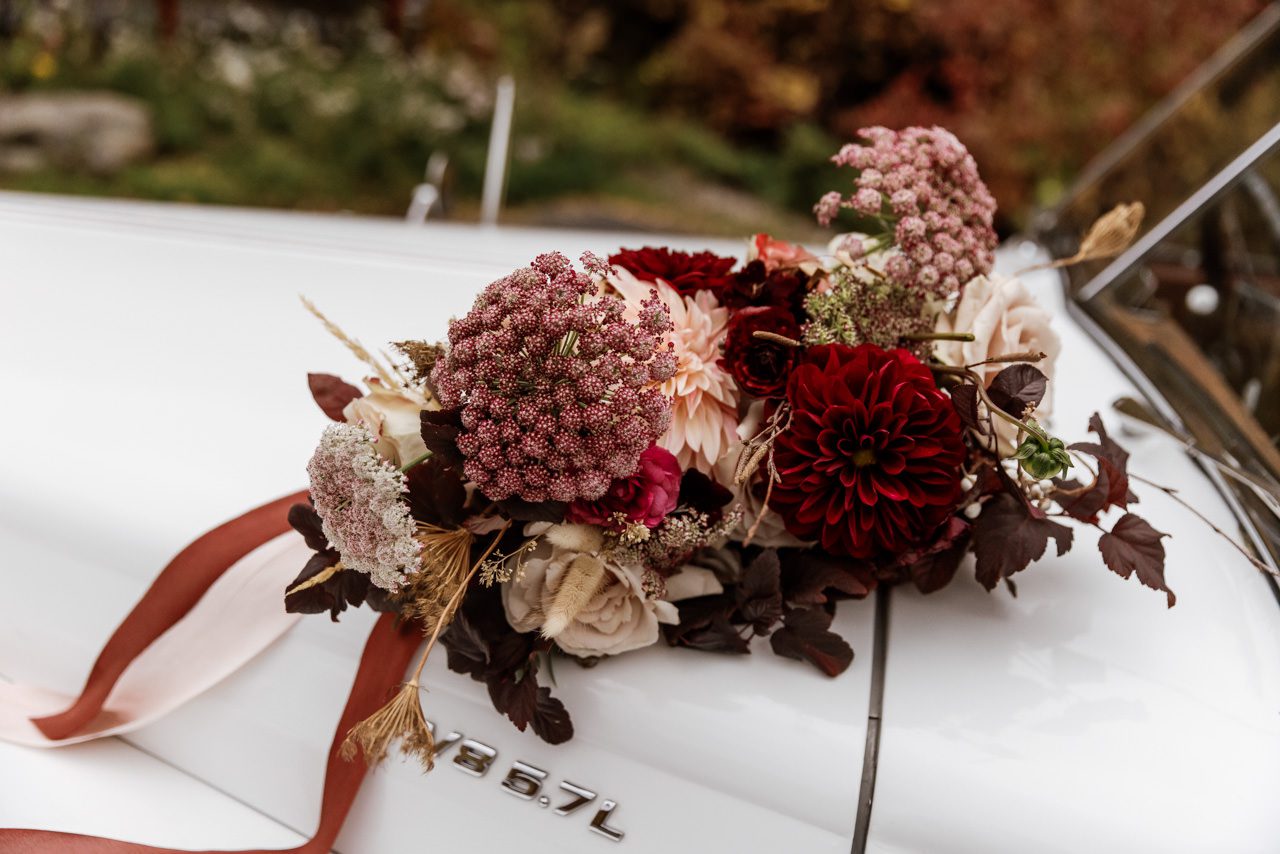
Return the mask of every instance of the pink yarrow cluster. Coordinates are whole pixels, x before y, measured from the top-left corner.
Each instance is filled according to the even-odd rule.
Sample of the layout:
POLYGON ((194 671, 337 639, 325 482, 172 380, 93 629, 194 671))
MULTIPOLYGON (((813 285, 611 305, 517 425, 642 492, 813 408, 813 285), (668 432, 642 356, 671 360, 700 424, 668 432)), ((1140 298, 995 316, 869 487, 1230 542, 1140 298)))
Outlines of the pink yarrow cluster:
MULTIPOLYGON (((813 208, 819 223, 829 225, 842 207, 881 221, 887 239, 901 251, 887 260, 884 270, 893 283, 942 297, 951 296, 976 275, 986 274, 992 268, 997 237, 992 225, 997 203, 979 176, 975 161, 961 142, 946 129, 913 127, 898 131, 873 126, 857 132, 869 145, 847 144, 831 159, 837 164, 858 170, 853 194, 845 198, 838 190, 825 194, 813 208)), ((854 241, 850 247, 856 254, 861 245, 854 241)))
POLYGON ((576 271, 565 255, 551 253, 538 256, 532 264, 488 285, 466 317, 450 322, 448 356, 436 363, 432 376, 444 408, 460 408, 463 430, 456 443, 465 458, 464 472, 486 496, 497 501, 516 496, 529 502, 595 500, 604 495, 613 480, 634 474, 642 453, 670 426, 670 402, 656 386, 673 376, 677 361, 663 337, 672 328, 667 309, 654 293, 633 321, 625 320, 622 300, 599 296, 592 275, 602 276, 608 269, 602 260, 588 253, 581 258, 589 275, 576 271))

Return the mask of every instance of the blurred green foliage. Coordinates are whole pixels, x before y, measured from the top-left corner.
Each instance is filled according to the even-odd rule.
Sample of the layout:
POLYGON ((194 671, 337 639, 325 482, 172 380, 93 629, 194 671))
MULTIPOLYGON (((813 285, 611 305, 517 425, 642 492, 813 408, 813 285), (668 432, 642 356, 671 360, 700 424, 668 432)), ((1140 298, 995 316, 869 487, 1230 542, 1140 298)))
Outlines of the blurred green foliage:
POLYGON ((850 139, 861 126, 940 125, 950 128, 970 147, 1001 205, 1005 228, 1016 225, 1034 204, 1052 204, 1084 164, 1206 59, 1267 5, 1267 0, 1132 0, 1104 4, 1091 0, 683 0, 613 0, 608 5, 582 0, 435 0, 467 9, 503 54, 513 56, 563 87, 693 121, 729 140, 777 158, 773 177, 799 183, 795 192, 770 196, 793 206, 816 197, 790 158, 807 152, 813 140, 850 139))
POLYGON ((44 9, 22 18, 0 54, 0 87, 7 91, 108 90, 139 98, 151 108, 157 147, 156 160, 108 177, 51 173, 5 177, 4 184, 11 187, 125 195, 217 203, 401 212, 432 151, 443 145, 484 150, 492 91, 485 74, 463 59, 443 65, 428 55, 406 56, 373 19, 354 24, 339 46, 324 42, 308 17, 292 17, 280 31, 267 16, 244 15, 206 35, 162 45, 144 25, 122 20, 93 23, 82 3, 57 11, 44 9))
POLYGON ((513 73, 519 83, 508 197, 513 216, 537 219, 561 201, 614 210, 627 224, 737 234, 754 221, 798 237, 812 202, 839 179, 825 158, 864 124, 944 124, 969 144, 1011 227, 1036 203, 1050 203, 1082 165, 1260 9, 1265 0, 1131 0, 1123 4, 1030 0, 614 0, 432 0, 394 34, 382 24, 376 4, 346 3, 363 14, 314 14, 315 3, 187 4, 177 36, 167 45, 155 36, 150 4, 129 4, 132 15, 94 16, 91 0, 0 0, 0 91, 107 89, 135 96, 151 106, 158 141, 155 159, 108 178, 54 171, 0 177, 2 187, 252 205, 401 213, 434 150, 450 154, 454 194, 465 217, 482 183, 494 81, 501 73, 513 73))
MULTIPOLYGON (((138 98, 151 108, 157 149, 155 159, 107 177, 53 170, 0 176, 0 186, 13 189, 115 195, 180 201, 401 214, 433 151, 450 155, 452 189, 463 205, 478 196, 483 177, 494 83, 502 64, 477 60, 471 53, 428 42, 408 52, 368 13, 322 33, 311 16, 267 14, 248 7, 207 27, 192 27, 167 46, 152 35, 145 20, 93 21, 84 3, 33 4, 4 40, 0 60, 0 92, 109 90, 138 98)), ((507 201, 516 207, 563 197, 613 197, 670 209, 671 194, 686 179, 721 183, 754 195, 777 207, 804 211, 826 184, 825 159, 836 143, 811 125, 791 128, 780 153, 731 144, 720 134, 676 114, 653 114, 609 97, 555 85, 532 73, 520 76, 507 201)), ((696 229, 739 233, 746 224, 697 218, 696 229)), ((662 227, 681 228, 679 215, 659 218, 662 227)))

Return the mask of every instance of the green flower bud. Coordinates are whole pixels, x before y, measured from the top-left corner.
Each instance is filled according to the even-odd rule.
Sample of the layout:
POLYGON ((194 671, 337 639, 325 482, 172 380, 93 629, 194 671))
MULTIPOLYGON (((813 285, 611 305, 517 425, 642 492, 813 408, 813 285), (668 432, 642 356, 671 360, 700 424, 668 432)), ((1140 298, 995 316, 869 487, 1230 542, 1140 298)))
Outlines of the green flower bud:
POLYGON ((1071 457, 1062 440, 1042 435, 1031 434, 1027 436, 1012 457, 1019 461, 1022 469, 1037 480, 1052 478, 1064 474, 1073 464, 1071 457))

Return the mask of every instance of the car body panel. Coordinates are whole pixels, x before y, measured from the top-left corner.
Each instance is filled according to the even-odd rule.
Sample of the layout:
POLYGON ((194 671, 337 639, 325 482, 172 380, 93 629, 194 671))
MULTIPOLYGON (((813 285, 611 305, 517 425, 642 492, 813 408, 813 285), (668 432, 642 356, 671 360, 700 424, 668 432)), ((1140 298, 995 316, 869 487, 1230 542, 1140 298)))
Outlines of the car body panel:
MULTIPOLYGON (((1106 571, 1095 547, 1099 532, 1076 525, 1073 551, 1015 576, 1019 596, 985 592, 962 570, 952 586, 926 598, 907 588, 893 591, 879 765, 868 850, 880 852, 1133 852, 1274 851, 1280 839, 1280 815, 1270 804, 1280 785, 1280 608, 1265 577, 1192 514, 1146 483, 1133 484, 1142 501, 1132 509, 1172 536, 1165 540, 1168 583, 1178 595, 1176 607, 1167 610, 1164 595, 1106 571)), ((1114 432, 1121 423, 1105 411, 1111 400, 1134 393, 1128 381, 1087 336, 1060 311, 1056 327, 1063 339, 1051 425, 1056 434, 1082 440, 1089 414, 1100 409, 1114 432)), ((1238 535, 1238 525, 1204 473, 1165 436, 1149 433, 1117 437, 1131 453, 1129 471, 1172 487, 1220 528, 1238 535)))
MULTIPOLYGON (((104 638, 171 554, 210 525, 304 485, 306 460, 325 422, 306 389, 307 371, 332 371, 356 380, 361 368, 297 303, 302 292, 363 342, 443 336, 448 317, 465 312, 479 287, 546 250, 606 252, 636 236, 412 226, 384 221, 5 196, 0 202, 0 255, 5 273, 1 358, 13 408, 0 433, 9 448, 37 441, 34 453, 6 455, 0 480, 2 539, 40 573, 9 566, 0 629, 0 674, 73 691, 104 638), (51 596, 50 578, 76 593, 51 596)), ((770 652, 766 643, 748 658, 651 648, 584 670, 564 661, 556 668, 557 690, 575 718, 576 738, 555 748, 516 730, 492 708, 482 685, 446 671, 442 655, 428 665, 426 707, 431 720, 499 750, 494 764, 479 781, 450 766, 456 747, 428 777, 396 759, 372 776, 339 843, 345 851, 419 852, 425 839, 463 851, 483 840, 520 840, 521 850, 596 850, 611 843, 588 829, 599 800, 619 803, 608 823, 623 830, 633 848, 675 850, 690 846, 743 850, 763 839, 790 839, 806 851, 848 851, 865 739, 870 669, 860 663, 836 681, 770 652), (597 804, 562 818, 502 792, 501 780, 516 759, 546 770, 553 807, 567 797, 558 786, 565 779, 598 792, 597 804)), ((295 828, 313 827, 326 752, 373 615, 345 614, 339 626, 313 616, 236 675, 165 719, 127 739, 295 828)), ((844 606, 837 627, 858 650, 871 648, 871 602, 844 606)), ((721 242, 715 248, 737 253, 743 244, 721 242)))
MULTIPOLYGON (((544 250, 596 251, 655 242, 741 254, 745 243, 614 234, 404 224, 378 220, 0 194, 0 360, 10 407, 0 429, 6 452, 0 465, 0 540, 19 561, 6 561, 0 609, 0 675, 74 691, 102 642, 170 555, 203 530, 253 505, 297 489, 323 420, 305 389, 308 370, 358 377, 361 369, 297 304, 301 293, 365 343, 443 335, 448 317, 465 312, 478 288, 544 250)), ((1280 818, 1265 799, 1280 783, 1280 622, 1270 589, 1243 559, 1155 489, 1143 488, 1142 514, 1172 534, 1168 577, 1180 604, 1166 611, 1162 595, 1108 573, 1084 530, 1070 556, 1048 559, 1017 578, 1020 596, 981 590, 967 568, 950 588, 927 597, 902 589, 891 594, 879 755, 867 851, 1009 851, 1260 850, 1280 835, 1280 818)), ((525 851, 610 851, 611 842, 588 829, 595 804, 563 818, 502 791, 501 780, 517 759, 544 770, 554 807, 566 779, 619 804, 608 820, 633 850, 850 851, 872 693, 873 602, 842 602, 836 626, 858 653, 848 673, 833 681, 758 644, 750 657, 726 657, 655 647, 584 670, 562 662, 555 687, 575 718, 575 740, 555 748, 515 729, 491 707, 484 689, 433 660, 427 669, 427 717, 497 750, 493 764, 479 780, 453 766, 456 747, 429 776, 395 758, 370 777, 337 846, 349 854, 510 848, 525 851)), ((238 673, 170 716, 126 740, 294 829, 314 827, 325 754, 373 615, 309 618, 238 673)), ((1059 306, 1056 325, 1063 338, 1053 429, 1082 440, 1088 415, 1133 388, 1059 306)), ((1125 436, 1135 470, 1172 485, 1220 526, 1232 528, 1228 507, 1201 473, 1164 438, 1125 436)), ((1033 246, 1002 249, 997 265, 1009 272, 1040 258, 1033 246)), ((1054 273, 1030 279, 1044 301, 1060 301, 1054 273)), ((0 768, 0 789, 16 783, 0 768)), ((22 820, 5 809, 0 824, 22 820)))

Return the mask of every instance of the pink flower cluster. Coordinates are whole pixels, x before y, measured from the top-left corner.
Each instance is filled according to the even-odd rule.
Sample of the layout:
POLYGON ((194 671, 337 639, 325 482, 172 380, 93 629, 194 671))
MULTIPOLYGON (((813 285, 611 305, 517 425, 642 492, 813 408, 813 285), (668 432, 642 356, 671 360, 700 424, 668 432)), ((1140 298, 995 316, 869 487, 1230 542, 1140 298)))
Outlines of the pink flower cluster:
POLYGON ((992 226, 997 204, 981 179, 972 156, 954 135, 941 128, 912 127, 899 131, 873 126, 857 133, 870 144, 847 144, 831 159, 837 164, 858 170, 853 194, 847 197, 836 191, 825 194, 814 207, 816 218, 825 226, 845 207, 882 223, 885 237, 901 251, 886 261, 885 271, 891 281, 902 286, 943 297, 956 293, 972 277, 991 271, 997 238, 992 226))
MULTIPOLYGON (((672 327, 668 312, 655 293, 643 303, 634 322, 626 319, 622 300, 598 296, 593 276, 577 272, 562 254, 542 254, 528 266, 488 285, 466 316, 449 324, 449 351, 431 373, 444 407, 461 409, 462 432, 456 442, 465 459, 464 472, 490 500, 517 497, 532 502, 600 499, 614 480, 635 473, 641 455, 670 424, 672 403, 656 387, 673 376, 677 358, 662 342, 672 327)), ((608 271, 603 261, 589 254, 581 259, 589 274, 602 275, 608 271)))

